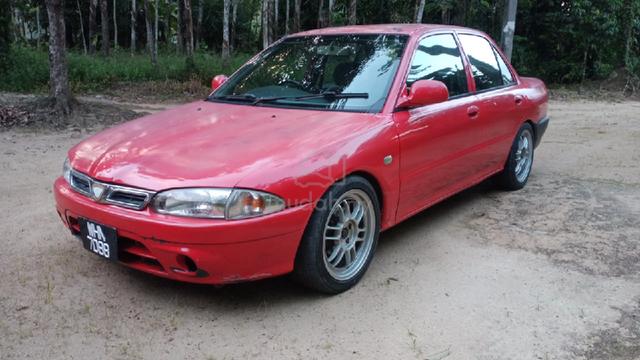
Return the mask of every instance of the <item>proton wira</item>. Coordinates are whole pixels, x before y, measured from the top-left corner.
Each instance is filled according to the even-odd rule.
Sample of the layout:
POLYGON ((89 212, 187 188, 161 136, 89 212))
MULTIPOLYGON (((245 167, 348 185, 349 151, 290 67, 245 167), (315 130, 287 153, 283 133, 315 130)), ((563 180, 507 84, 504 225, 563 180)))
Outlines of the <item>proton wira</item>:
POLYGON ((540 80, 519 76, 487 34, 467 28, 416 24, 339 27, 288 35, 253 58, 228 78, 220 74, 212 80, 212 92, 206 99, 127 122, 98 133, 70 149, 61 176, 54 185, 57 210, 65 226, 82 241, 84 247, 96 255, 157 276, 194 283, 225 284, 271 277, 289 273, 302 284, 325 293, 338 293, 353 287, 363 276, 372 260, 380 232, 464 189, 494 175, 505 189, 516 190, 525 186, 531 172, 534 152, 548 126, 546 86, 540 80))

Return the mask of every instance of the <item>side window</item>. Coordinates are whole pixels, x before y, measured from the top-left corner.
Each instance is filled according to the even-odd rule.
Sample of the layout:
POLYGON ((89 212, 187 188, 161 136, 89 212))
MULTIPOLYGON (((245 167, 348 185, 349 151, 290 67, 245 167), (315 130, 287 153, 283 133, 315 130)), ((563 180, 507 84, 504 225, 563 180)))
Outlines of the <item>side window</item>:
POLYGON ((480 36, 461 34, 459 37, 463 48, 469 60, 476 85, 477 91, 485 90, 504 85, 499 65, 491 45, 486 39, 480 36))
POLYGON ((468 92, 467 80, 460 52, 452 34, 440 34, 426 37, 419 44, 411 64, 407 81, 408 88, 417 80, 435 80, 443 82, 447 86, 450 96, 460 95, 468 92))
POLYGON ((514 80, 512 75, 508 67, 501 56, 499 54, 494 47, 493 51, 495 56, 498 61, 499 66, 500 70, 502 76, 503 84, 506 85, 514 83, 514 80))

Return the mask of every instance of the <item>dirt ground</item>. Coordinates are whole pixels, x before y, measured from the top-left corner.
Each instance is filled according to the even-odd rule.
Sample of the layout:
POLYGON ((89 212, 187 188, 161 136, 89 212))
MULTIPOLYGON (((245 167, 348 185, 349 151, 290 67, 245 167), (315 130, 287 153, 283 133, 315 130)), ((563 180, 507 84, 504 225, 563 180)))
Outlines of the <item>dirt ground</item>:
MULTIPOLYGON (((640 102, 552 101, 551 108, 552 123, 537 153, 530 181, 524 190, 510 193, 498 191, 489 181, 419 214, 382 235, 373 264, 359 286, 335 297, 321 296, 297 287, 287 277, 219 288, 178 283, 149 276, 91 256, 64 228, 55 213, 51 185, 60 172, 66 150, 91 131, 30 132, 11 130, 0 134, 0 358, 69 359, 105 358, 140 359, 361 359, 640 359, 640 108, 640 102)), ((154 111, 163 107, 144 105, 142 111, 154 111)))

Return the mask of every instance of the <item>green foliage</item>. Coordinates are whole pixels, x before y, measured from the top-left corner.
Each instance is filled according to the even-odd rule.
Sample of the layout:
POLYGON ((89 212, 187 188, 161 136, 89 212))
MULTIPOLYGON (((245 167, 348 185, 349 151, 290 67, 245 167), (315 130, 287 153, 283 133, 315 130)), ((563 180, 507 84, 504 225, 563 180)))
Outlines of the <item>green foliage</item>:
MULTIPOLYGON (((228 75, 247 60, 250 55, 244 54, 236 54, 230 61, 229 65, 225 67, 217 54, 199 52, 195 54, 194 59, 193 69, 189 70, 184 57, 173 53, 160 54, 157 66, 153 66, 147 55, 139 55, 131 56, 128 52, 120 51, 107 58, 86 55, 73 51, 68 54, 70 82, 76 90, 95 90, 119 82, 134 82, 156 80, 187 80, 193 78, 201 79, 204 84, 208 84, 214 75, 223 73, 228 75)), ((25 92, 43 90, 47 88, 49 79, 48 62, 48 56, 44 50, 40 51, 29 47, 15 47, 9 56, 9 68, 0 77, 0 90, 25 92)))
POLYGON ((0 0, 0 70, 4 69, 7 64, 10 47, 11 35, 10 31, 11 18, 10 14, 11 12, 9 0, 0 0))

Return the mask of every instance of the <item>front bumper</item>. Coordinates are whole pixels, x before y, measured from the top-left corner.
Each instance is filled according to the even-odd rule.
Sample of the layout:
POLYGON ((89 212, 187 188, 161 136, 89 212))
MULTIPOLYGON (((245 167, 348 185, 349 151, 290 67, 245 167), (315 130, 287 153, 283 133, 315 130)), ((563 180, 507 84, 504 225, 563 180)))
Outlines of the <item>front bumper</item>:
POLYGON ((296 252, 305 227, 313 209, 311 203, 287 209, 281 212, 257 218, 234 221, 207 219, 184 218, 159 214, 147 209, 139 211, 127 209, 112 205, 100 204, 72 190, 63 178, 58 178, 53 186, 58 214, 63 222, 75 236, 79 234, 78 218, 82 217, 117 229, 119 246, 119 262, 123 265, 166 278, 196 283, 221 284, 252 280, 280 275, 292 271, 296 252))

